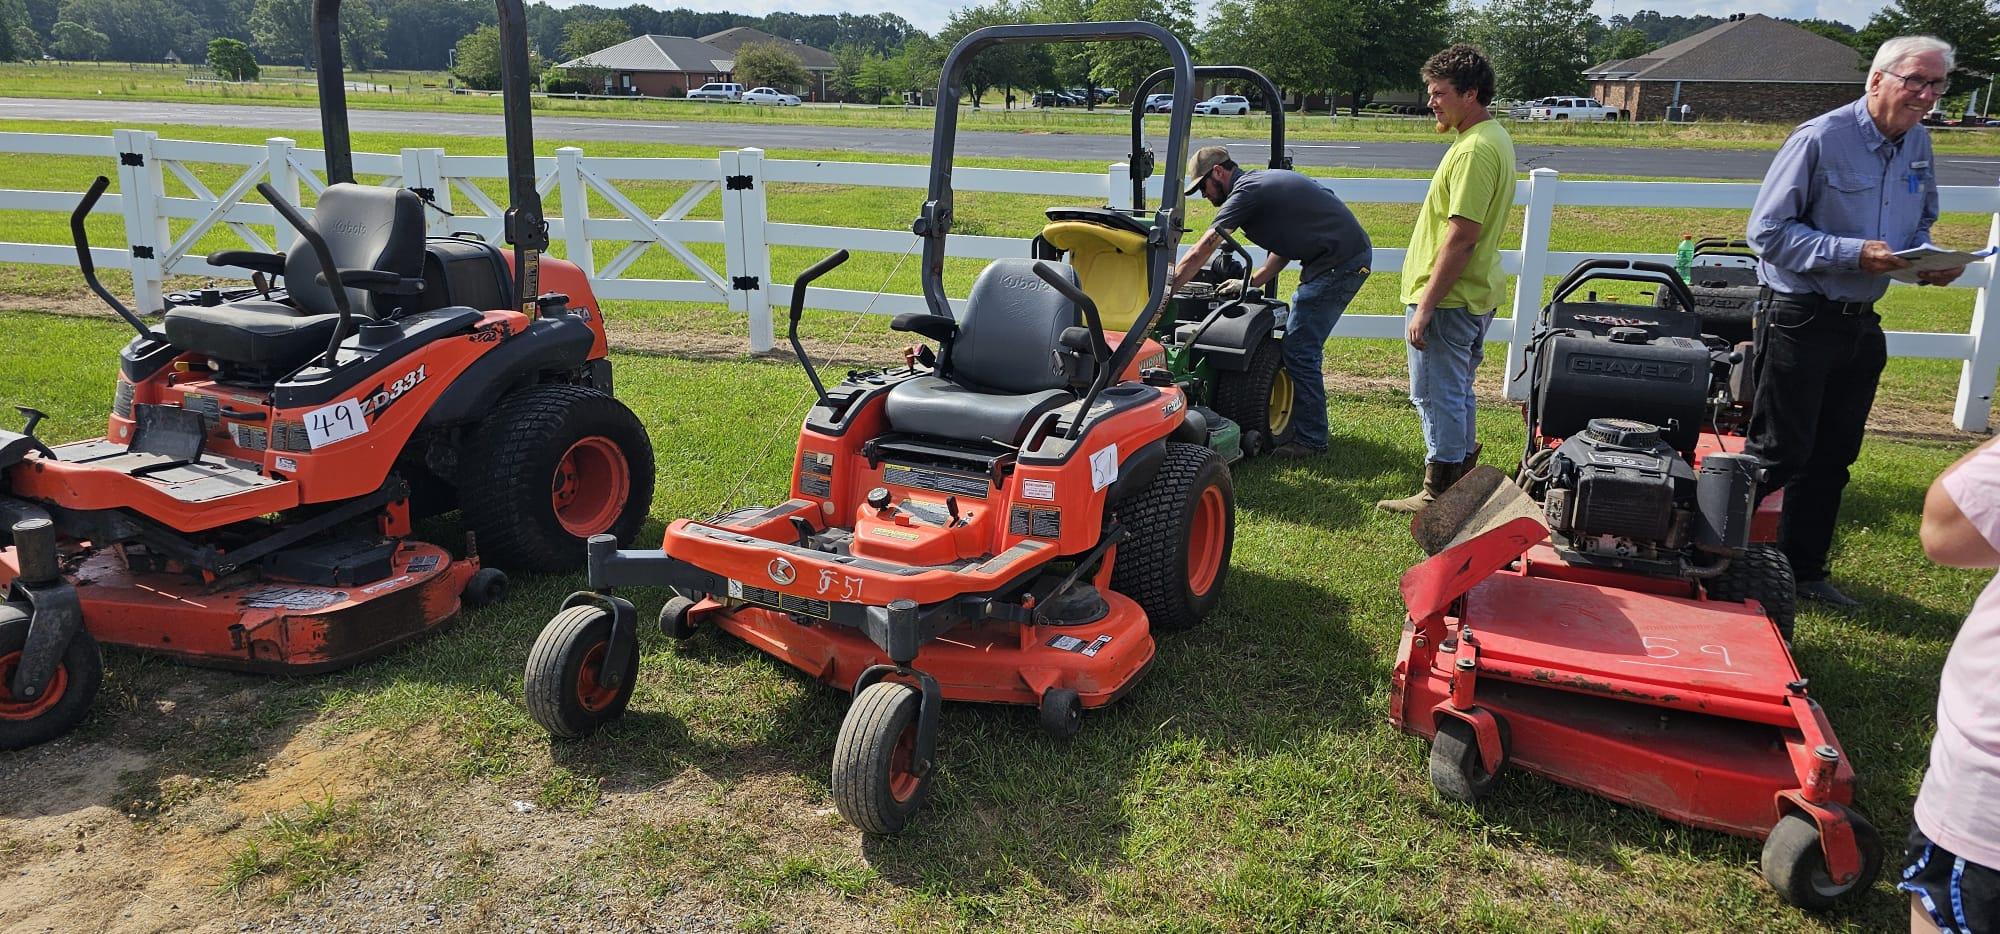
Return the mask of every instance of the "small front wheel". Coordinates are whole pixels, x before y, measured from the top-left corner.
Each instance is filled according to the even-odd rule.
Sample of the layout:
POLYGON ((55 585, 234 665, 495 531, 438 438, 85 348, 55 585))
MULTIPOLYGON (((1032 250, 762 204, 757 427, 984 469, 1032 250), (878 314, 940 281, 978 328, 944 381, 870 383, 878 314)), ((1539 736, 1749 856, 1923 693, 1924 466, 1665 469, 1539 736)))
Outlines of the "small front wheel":
POLYGON ((21 749, 58 738, 74 729, 86 717, 102 681, 102 655, 97 641, 86 631, 79 629, 66 647, 56 669, 38 697, 16 698, 9 689, 26 645, 30 618, 19 604, 0 604, 0 749, 21 749))
POLYGON ((1481 763, 1476 733, 1470 724, 1455 717, 1445 717, 1439 724, 1431 748, 1428 771, 1433 785, 1442 798, 1472 805, 1490 794, 1499 781, 1499 769, 1488 771, 1481 763))
POLYGON ((1765 879, 1787 903, 1807 910, 1822 911, 1832 908, 1837 900, 1851 893, 1867 890, 1879 871, 1884 855, 1879 835, 1870 823, 1853 810, 1846 810, 1862 866, 1856 877, 1844 883, 1835 882, 1828 872, 1819 828, 1812 820, 1796 811, 1789 812, 1775 824, 1762 849, 1760 863, 1765 879))
POLYGON ((481 568, 470 577, 462 592, 461 599, 464 606, 475 609, 495 604, 505 598, 509 585, 508 576, 502 571, 495 568, 481 568))
POLYGON ((697 601, 677 594, 663 605, 659 618, 662 633, 676 640, 685 641, 693 636, 695 628, 689 614, 697 601))
POLYGON ((864 832, 882 834, 899 833, 929 794, 932 774, 927 768, 919 775, 915 749, 922 695, 909 685, 884 681, 870 685, 856 696, 842 724, 834 752, 831 789, 840 816, 864 832))
POLYGON ((581 738, 622 715, 630 699, 637 673, 638 645, 629 645, 624 669, 611 685, 604 669, 604 659, 613 639, 612 615, 601 607, 585 605, 567 609, 555 616, 542 632, 530 654, 524 678, 525 701, 532 718, 555 737, 581 738))
POLYGON ((1039 707, 1041 725, 1046 732, 1057 738, 1070 738, 1080 730, 1081 705, 1079 696, 1076 691, 1066 688, 1052 688, 1043 694, 1039 707))

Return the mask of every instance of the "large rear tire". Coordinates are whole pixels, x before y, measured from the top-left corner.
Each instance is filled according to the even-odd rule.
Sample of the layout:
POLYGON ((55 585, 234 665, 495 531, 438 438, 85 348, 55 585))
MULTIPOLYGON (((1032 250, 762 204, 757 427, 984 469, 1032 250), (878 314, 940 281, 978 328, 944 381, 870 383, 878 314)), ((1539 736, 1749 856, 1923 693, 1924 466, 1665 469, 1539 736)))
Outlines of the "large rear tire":
POLYGON ((1129 535, 1116 549, 1111 588, 1135 600, 1148 616, 1151 629, 1162 631, 1186 630, 1198 624, 1219 600, 1227 574, 1234 533, 1233 488, 1229 472, 1217 452, 1199 445, 1168 441, 1166 456, 1151 484, 1113 509, 1129 535))
POLYGON ((9 687, 27 641, 30 615, 17 604, 0 604, 0 749, 15 750, 50 741, 71 731, 86 717, 102 682, 102 655, 97 642, 87 631, 79 630, 67 646, 55 672, 38 698, 15 699, 9 687))
POLYGON ((1296 434, 1295 395, 1292 378, 1282 363, 1282 340, 1272 337, 1264 340, 1253 350, 1247 368, 1241 371, 1218 371, 1215 376, 1214 410, 1239 425, 1246 440, 1254 434, 1262 440, 1257 451, 1245 451, 1252 457, 1290 442, 1296 434))
POLYGON ((654 486, 654 452, 643 426, 623 403, 597 390, 565 384, 547 384, 521 389, 501 399, 465 447, 458 486, 460 501, 478 505, 461 511, 466 525, 474 532, 485 563, 496 567, 541 572, 579 568, 585 561, 585 542, 591 535, 608 533, 628 543, 646 517, 654 486))
POLYGON ((1772 543, 1751 544, 1720 574, 1706 582, 1705 589, 1709 599, 1736 602, 1756 599, 1766 615, 1775 625, 1788 644, 1793 637, 1796 608, 1796 582, 1787 556, 1772 543))

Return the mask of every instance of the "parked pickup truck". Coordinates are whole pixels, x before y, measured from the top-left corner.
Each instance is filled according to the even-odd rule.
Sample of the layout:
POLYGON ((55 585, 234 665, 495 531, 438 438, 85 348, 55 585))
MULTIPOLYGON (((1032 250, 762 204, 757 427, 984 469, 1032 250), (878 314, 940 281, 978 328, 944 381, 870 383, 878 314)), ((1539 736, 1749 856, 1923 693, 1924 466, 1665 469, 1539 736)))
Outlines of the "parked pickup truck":
POLYGON ((1530 109, 1529 119, 1543 121, 1556 120, 1601 121, 1617 119, 1617 112, 1591 98, 1558 97, 1540 102, 1530 109))
POLYGON ((718 100, 736 102, 743 100, 744 86, 738 83, 712 82, 687 92, 687 100, 718 100))

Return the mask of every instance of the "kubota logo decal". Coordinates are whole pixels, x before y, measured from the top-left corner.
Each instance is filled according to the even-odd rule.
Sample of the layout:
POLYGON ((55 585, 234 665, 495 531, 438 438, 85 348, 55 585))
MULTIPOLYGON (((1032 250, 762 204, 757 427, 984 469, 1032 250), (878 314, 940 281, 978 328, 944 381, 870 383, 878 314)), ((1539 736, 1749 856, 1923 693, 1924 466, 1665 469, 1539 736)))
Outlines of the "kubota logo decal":
POLYGON ((772 560, 767 567, 767 573, 771 580, 780 585, 789 585, 795 580, 796 576, 795 568, 787 559, 780 557, 772 560))

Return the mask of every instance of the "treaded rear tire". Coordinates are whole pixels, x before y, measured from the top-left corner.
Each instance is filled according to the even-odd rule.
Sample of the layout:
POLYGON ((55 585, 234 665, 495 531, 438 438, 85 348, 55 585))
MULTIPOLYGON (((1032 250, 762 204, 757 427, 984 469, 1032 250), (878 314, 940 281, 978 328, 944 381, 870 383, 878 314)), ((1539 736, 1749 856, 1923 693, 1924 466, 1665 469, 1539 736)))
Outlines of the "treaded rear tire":
POLYGON ((601 607, 586 604, 562 611, 547 624, 530 652, 524 675, 524 698, 530 716, 553 736, 571 739, 584 737, 621 716, 630 700, 638 668, 638 645, 632 644, 621 685, 609 692, 592 690, 599 670, 591 667, 593 656, 601 659, 602 649, 608 648, 612 635, 612 615, 601 607))
POLYGON ((1168 441, 1166 455, 1151 484, 1112 508, 1129 535, 1116 549, 1111 587, 1136 601, 1148 617, 1152 630, 1174 631, 1192 628, 1215 606, 1225 585, 1233 542, 1233 489, 1231 475, 1218 454, 1208 447, 1168 441), (1196 514, 1207 489, 1217 489, 1222 511, 1218 563, 1206 587, 1198 590, 1190 570, 1190 551, 1196 531, 1196 514))
POLYGON ((1787 556, 1772 543, 1757 543, 1751 545, 1719 575, 1706 581, 1705 589, 1709 599, 1734 602, 1756 599, 1787 643, 1792 640, 1796 613, 1796 582, 1787 556))
POLYGON ((646 518, 654 487, 654 452, 644 428, 626 405, 598 390, 565 384, 541 384, 503 396, 466 445, 458 483, 463 521, 474 532, 484 563, 501 568, 542 572, 579 569, 585 561, 585 542, 590 534, 609 533, 628 544, 646 518), (622 460, 628 488, 614 518, 588 534, 577 534, 565 529, 551 497, 561 460, 578 442, 600 437, 616 448, 622 460))
POLYGON ((841 725, 834 751, 831 788, 838 813, 854 826, 867 833, 890 834, 901 831, 928 797, 934 771, 918 777, 909 771, 922 696, 907 684, 884 681, 871 684, 855 697, 841 725))
MULTIPOLYGON (((48 688, 62 692, 52 703, 45 696, 39 705, 13 701, 6 686, 13 674, 14 664, 0 665, 0 750, 22 749, 53 740, 73 730, 89 713, 102 682, 102 653, 97 641, 85 630, 79 628, 63 655, 48 688)), ((0 603, 0 659, 14 658, 25 647, 30 617, 18 604, 0 603)))
POLYGON ((1255 456, 1290 442, 1296 436, 1297 420, 1295 389, 1293 408, 1281 427, 1271 425, 1271 395, 1274 384, 1281 378, 1290 379, 1282 360, 1282 341, 1275 338, 1265 338, 1252 352, 1246 369, 1242 371, 1214 371, 1213 409, 1238 424, 1247 439, 1254 431, 1262 440, 1257 451, 1245 451, 1246 455, 1255 456))

